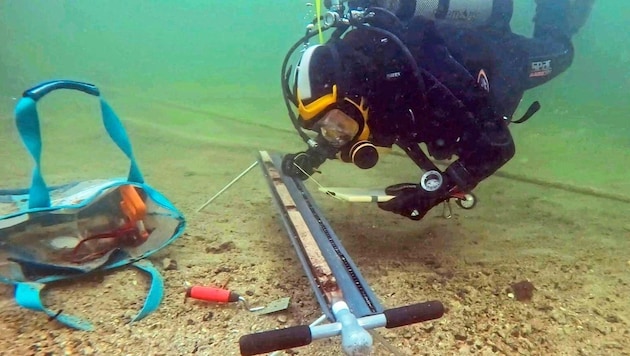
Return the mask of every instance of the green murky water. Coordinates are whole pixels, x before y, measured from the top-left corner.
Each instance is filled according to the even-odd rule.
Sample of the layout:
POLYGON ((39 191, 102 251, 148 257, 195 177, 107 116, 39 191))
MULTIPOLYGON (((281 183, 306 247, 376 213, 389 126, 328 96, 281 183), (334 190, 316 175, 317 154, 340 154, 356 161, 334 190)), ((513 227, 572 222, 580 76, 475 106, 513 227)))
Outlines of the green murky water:
MULTIPOLYGON (((279 70, 285 51, 301 34, 313 11, 304 1, 293 0, 261 1, 141 0, 124 2, 63 0, 38 1, 4 0, 0 4, 0 108, 3 142, 16 143, 8 123, 16 98, 25 89, 41 81, 56 78, 71 78, 95 83, 129 116, 163 125, 172 130, 211 136, 215 134, 210 121, 204 121, 204 115, 291 130, 280 95, 279 70), (152 102, 167 102, 173 105, 157 114, 147 114, 152 102)), ((597 1, 589 22, 575 38, 576 58, 570 70, 549 84, 529 92, 524 103, 540 99, 544 109, 528 123, 514 128, 519 154, 505 169, 511 172, 616 192, 630 192, 626 167, 630 160, 630 104, 627 93, 630 86, 630 37, 626 35, 625 0, 597 1)), ((516 31, 525 34, 530 33, 534 2, 518 0, 512 24, 516 31)), ((230 132, 221 132, 228 141, 230 132)), ((295 136, 295 145, 300 145, 299 137, 295 136)))

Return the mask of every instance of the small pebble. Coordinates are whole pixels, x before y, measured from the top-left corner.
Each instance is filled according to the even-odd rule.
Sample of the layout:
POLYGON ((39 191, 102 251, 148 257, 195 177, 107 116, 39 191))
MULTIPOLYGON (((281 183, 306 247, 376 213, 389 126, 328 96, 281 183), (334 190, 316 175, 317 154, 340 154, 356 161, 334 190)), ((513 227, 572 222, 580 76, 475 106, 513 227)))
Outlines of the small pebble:
POLYGON ((178 266, 177 267, 177 263, 175 260, 168 258, 164 258, 162 261, 162 266, 165 271, 172 270, 177 270, 178 266))
POLYGON ((209 311, 211 312, 209 312, 203 316, 202 320, 204 321, 208 321, 212 320, 213 316, 214 316, 213 312, 209 311))
POLYGON ((519 282, 514 283, 510 286, 512 290, 514 297, 519 301, 531 301, 535 290, 537 289, 535 287, 530 281, 524 280, 519 282))

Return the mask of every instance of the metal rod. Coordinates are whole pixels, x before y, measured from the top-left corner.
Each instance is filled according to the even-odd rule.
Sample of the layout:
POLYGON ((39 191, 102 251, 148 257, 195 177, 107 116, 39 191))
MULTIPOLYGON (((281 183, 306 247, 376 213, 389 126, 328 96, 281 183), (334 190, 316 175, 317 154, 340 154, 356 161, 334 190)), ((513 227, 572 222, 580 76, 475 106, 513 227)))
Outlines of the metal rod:
POLYGON ((324 314, 310 324, 308 325, 311 327, 312 327, 316 326, 320 324, 327 319, 327 316, 324 314))
POLYGON ((280 169, 281 165, 281 156, 277 155, 270 156, 266 151, 259 151, 260 161, 271 192, 288 234, 310 283, 323 312, 327 315, 330 320, 335 320, 330 306, 339 299, 343 299, 357 317, 374 314, 383 310, 376 296, 367 283, 318 207, 301 180, 283 175, 280 169))
POLYGON ((197 213, 204 209, 207 205, 208 205, 239 180, 255 167, 258 163, 258 160, 257 160, 253 163, 244 171, 235 178, 223 188, 196 210, 197 213))

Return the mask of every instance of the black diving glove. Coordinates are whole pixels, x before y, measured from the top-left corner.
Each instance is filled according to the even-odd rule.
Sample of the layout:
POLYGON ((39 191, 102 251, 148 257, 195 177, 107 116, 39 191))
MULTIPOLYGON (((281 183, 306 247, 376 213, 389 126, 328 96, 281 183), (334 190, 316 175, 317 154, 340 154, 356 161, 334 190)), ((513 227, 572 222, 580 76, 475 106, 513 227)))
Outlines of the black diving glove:
POLYGON ((448 199, 448 189, 439 189, 436 191, 430 192, 422 188, 420 184, 408 183, 403 183, 386 187, 386 194, 396 196, 389 201, 378 203, 379 208, 404 216, 412 220, 421 220, 431 208, 448 199))

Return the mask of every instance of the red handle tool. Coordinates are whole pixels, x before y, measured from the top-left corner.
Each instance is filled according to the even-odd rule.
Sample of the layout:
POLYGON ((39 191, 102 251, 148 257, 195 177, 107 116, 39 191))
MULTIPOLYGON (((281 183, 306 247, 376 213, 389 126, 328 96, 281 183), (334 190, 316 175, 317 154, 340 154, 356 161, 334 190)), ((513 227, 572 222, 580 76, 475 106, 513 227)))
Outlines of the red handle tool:
POLYGON ((237 302, 241 300, 240 295, 230 290, 212 287, 198 286, 194 286, 187 289, 186 293, 186 297, 204 301, 224 303, 233 302, 237 302))
POLYGON ((194 299, 212 302, 226 303, 231 302, 241 302, 248 311, 254 312, 263 310, 266 307, 257 307, 251 308, 245 298, 234 292, 226 289, 212 287, 194 286, 187 289, 186 294, 186 298, 194 298, 194 299))

